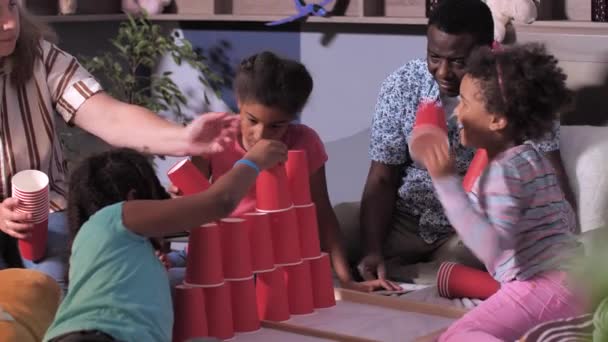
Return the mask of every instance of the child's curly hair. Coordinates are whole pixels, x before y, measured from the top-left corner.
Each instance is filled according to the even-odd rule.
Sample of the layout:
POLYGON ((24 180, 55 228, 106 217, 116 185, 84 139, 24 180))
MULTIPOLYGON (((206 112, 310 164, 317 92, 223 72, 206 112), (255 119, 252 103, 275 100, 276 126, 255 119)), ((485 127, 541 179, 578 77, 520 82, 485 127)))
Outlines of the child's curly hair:
POLYGON ((558 65, 558 60, 547 52, 543 44, 529 43, 496 50, 485 47, 481 47, 472 53, 467 64, 467 74, 480 83, 481 92, 485 102, 486 111, 493 113, 499 113, 505 115, 509 124, 509 129, 515 141, 519 143, 544 137, 551 131, 555 120, 559 118, 558 112, 571 101, 571 92, 566 87, 565 81, 567 77, 558 65))
POLYGON ((94 155, 82 161, 72 173, 70 179, 67 211, 69 228, 72 241, 84 223, 95 213, 106 206, 126 200, 130 191, 134 191, 135 199, 166 199, 170 197, 159 181, 149 160, 143 155, 133 150, 120 148, 94 155))

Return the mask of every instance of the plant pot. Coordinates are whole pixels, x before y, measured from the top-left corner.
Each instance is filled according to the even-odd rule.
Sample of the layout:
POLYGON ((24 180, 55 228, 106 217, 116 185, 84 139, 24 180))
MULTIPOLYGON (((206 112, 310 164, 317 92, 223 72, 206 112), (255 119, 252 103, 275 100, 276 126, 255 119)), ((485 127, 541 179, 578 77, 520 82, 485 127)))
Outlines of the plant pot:
POLYGON ((37 15, 57 15, 59 12, 58 5, 58 1, 40 0, 25 0, 24 5, 28 12, 37 15))

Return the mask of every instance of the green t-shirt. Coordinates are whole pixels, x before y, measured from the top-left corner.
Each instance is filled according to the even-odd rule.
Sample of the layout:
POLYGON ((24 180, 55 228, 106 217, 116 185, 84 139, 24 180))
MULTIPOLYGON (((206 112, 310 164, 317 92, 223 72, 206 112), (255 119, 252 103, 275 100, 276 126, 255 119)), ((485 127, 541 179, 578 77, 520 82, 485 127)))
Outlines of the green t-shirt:
POLYGON ((144 341, 170 341, 173 322, 173 313, 169 282, 166 270, 155 255, 155 251, 149 240, 132 232, 125 227, 122 220, 122 202, 104 208, 96 213, 82 226, 73 243, 70 261, 69 284, 68 293, 60 306, 54 321, 44 339, 45 341, 66 333, 83 330, 98 330, 111 335, 116 339, 129 342, 144 341))

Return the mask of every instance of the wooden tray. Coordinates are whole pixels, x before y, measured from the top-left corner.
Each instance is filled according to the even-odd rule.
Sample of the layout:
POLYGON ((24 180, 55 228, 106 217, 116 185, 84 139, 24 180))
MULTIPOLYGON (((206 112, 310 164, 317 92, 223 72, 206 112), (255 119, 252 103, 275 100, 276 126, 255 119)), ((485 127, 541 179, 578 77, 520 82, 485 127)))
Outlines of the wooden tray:
POLYGON ((337 302, 336 307, 316 310, 313 314, 292 316, 287 322, 274 322, 266 321, 262 323, 263 328, 257 332, 237 335, 234 340, 253 342, 268 340, 286 340, 298 342, 317 341, 374 342, 409 341, 424 342, 431 341, 450 325, 454 321, 462 316, 466 311, 460 309, 410 301, 376 295, 367 294, 341 289, 334 289, 337 302))

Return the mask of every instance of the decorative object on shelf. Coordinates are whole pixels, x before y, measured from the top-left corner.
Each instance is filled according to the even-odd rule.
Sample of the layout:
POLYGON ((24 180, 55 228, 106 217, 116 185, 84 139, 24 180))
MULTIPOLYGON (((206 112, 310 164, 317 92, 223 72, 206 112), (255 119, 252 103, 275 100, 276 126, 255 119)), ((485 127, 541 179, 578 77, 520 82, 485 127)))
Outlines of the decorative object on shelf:
POLYGON ((425 9, 425 11, 426 17, 430 17, 431 13, 435 10, 441 1, 442 0, 426 0, 425 9))
POLYGON ((293 0, 298 14, 276 21, 265 24, 268 26, 274 26, 283 24, 295 21, 300 19, 305 18, 311 15, 325 17, 329 13, 324 7, 334 0, 324 0, 317 4, 308 4, 303 0, 293 0))
POLYGON ((75 14, 77 9, 77 0, 59 0, 59 13, 65 15, 75 14))
POLYGON ((486 3, 491 10, 494 22, 494 37, 496 41, 503 42, 507 31, 507 26, 512 22, 529 24, 535 21, 537 17, 537 4, 532 0, 485 0, 486 3))
POLYGON ((149 15, 153 15, 162 13, 165 7, 169 5, 172 0, 122 0, 121 7, 124 12, 130 14, 141 14, 144 12, 149 15))
POLYGON ((135 18, 129 14, 128 20, 121 23, 116 37, 110 40, 116 50, 89 58, 80 58, 85 68, 98 77, 104 88, 114 97, 128 103, 140 105, 149 109, 154 112, 168 111, 172 112, 176 121, 182 123, 186 123, 192 119, 184 115, 181 108, 187 104, 187 98, 170 77, 172 73, 168 71, 158 75, 151 73, 157 67, 162 56, 169 55, 178 66, 185 62, 194 69, 199 75, 198 79, 205 88, 217 91, 218 87, 223 84, 223 79, 210 69, 207 59, 198 51, 194 49, 188 40, 182 39, 178 43, 173 35, 162 32, 160 25, 151 24, 145 15, 135 18))
POLYGON ((65 15, 82 14, 109 14, 120 13, 120 6, 121 0, 102 0, 104 1, 96 0, 59 0, 59 14, 65 15))
POLYGON ((591 20, 595 22, 608 22, 608 0, 590 0, 592 1, 591 6, 591 20))

